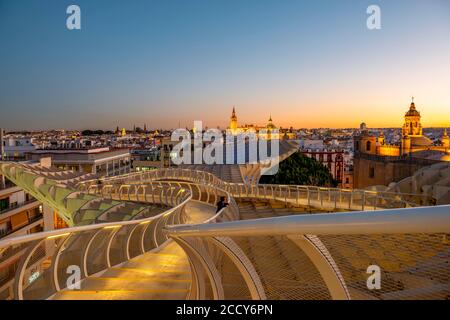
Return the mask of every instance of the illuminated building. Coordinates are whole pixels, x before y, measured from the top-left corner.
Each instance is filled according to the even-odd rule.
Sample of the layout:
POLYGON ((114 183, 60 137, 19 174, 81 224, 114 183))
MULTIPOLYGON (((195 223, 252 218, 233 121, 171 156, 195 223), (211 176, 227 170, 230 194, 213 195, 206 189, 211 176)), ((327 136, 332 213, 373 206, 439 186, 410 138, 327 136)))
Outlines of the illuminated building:
POLYGON ((361 133, 354 137, 354 148, 355 152, 354 165, 354 188, 362 188, 375 185, 387 185, 392 182, 396 182, 414 174, 418 170, 423 167, 433 164, 440 161, 448 161, 449 144, 449 140, 446 129, 443 133, 440 145, 434 145, 430 139, 423 135, 421 120, 421 116, 415 105, 414 100, 410 104, 409 110, 405 114, 401 140, 399 144, 387 144, 383 132, 379 134, 378 138, 374 135, 370 134, 366 126, 361 125, 361 133))
POLYGON ((251 124, 250 125, 246 124, 240 127, 238 125, 238 121, 235 108, 233 106, 232 114, 230 120, 229 128, 228 128, 233 135, 244 134, 254 132, 258 138, 270 140, 271 139, 279 139, 283 136, 280 135, 281 130, 274 125, 271 115, 270 116, 268 122, 266 126, 259 126, 251 124))

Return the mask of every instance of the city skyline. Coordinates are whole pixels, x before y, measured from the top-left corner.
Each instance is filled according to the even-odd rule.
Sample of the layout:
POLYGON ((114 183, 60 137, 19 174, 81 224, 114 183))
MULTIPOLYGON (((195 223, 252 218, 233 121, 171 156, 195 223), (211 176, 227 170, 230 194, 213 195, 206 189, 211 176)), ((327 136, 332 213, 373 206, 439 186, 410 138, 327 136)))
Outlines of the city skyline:
POLYGON ((277 126, 300 128, 356 128, 363 121, 370 127, 401 127, 401 115, 407 111, 412 96, 416 97, 417 108, 421 112, 423 127, 447 127, 450 123, 450 64, 449 21, 446 16, 450 6, 447 1, 377 1, 382 13, 382 30, 366 29, 367 8, 373 1, 314 2, 310 1, 246 1, 238 6, 222 1, 190 1, 188 5, 180 1, 136 1, 131 4, 109 1, 76 1, 82 11, 82 30, 68 31, 65 26, 66 8, 72 2, 62 1, 56 5, 41 1, 0 2, 0 36, 9 49, 0 51, 0 67, 5 75, 0 78, 0 106, 3 116, 0 126, 8 130, 85 129, 113 130, 116 126, 130 128, 134 125, 167 129, 192 126, 195 120, 201 120, 210 127, 227 127, 232 107, 236 106, 240 123, 265 125, 270 115, 277 126))

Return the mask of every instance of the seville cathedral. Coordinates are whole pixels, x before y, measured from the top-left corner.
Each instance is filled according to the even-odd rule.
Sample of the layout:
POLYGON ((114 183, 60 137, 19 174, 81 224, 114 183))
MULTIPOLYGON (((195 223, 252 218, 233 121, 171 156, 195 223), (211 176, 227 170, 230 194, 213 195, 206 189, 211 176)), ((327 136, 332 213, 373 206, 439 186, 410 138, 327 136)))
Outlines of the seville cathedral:
MULTIPOLYGON (((268 139, 266 140, 275 139, 280 139, 280 135, 281 129, 276 127, 273 123, 272 117, 270 115, 268 122, 266 126, 258 126, 251 124, 249 125, 245 124, 244 126, 238 127, 238 122, 236 112, 233 106, 232 114, 230 120, 229 131, 234 135, 253 132, 256 133, 257 137, 261 139, 268 139)), ((285 134, 289 134, 287 131, 285 134)))
POLYGON ((413 174, 422 167, 443 161, 450 161, 450 139, 445 128, 442 136, 440 145, 435 145, 430 139, 423 135, 420 112, 416 108, 413 97, 409 110, 405 114, 401 140, 399 144, 386 144, 383 132, 380 133, 378 137, 369 133, 365 125, 362 125, 360 135, 354 137, 354 148, 355 152, 354 165, 354 188, 360 188, 376 185, 387 185, 392 182, 396 182, 413 174))

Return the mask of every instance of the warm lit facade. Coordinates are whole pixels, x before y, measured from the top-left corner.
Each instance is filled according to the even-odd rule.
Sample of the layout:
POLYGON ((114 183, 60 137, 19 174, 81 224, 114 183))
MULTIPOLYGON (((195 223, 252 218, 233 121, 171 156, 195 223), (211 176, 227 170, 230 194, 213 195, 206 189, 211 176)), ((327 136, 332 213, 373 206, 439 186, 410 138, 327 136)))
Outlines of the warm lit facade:
POLYGON ((20 188, 8 182, 5 182, 4 177, 0 177, 1 180, 3 180, 0 184, 0 238, 27 234, 42 231, 43 229, 43 208, 39 201, 38 201, 25 192, 20 188))
POLYGON ((258 138, 270 140, 271 139, 280 139, 281 137, 279 128, 274 125, 271 115, 270 115, 268 122, 266 126, 257 126, 252 124, 248 125, 246 124, 240 127, 238 125, 238 121, 235 108, 233 106, 232 114, 230 119, 229 130, 233 135, 252 133, 252 132, 256 134, 258 138))
POLYGON ((396 156, 411 155, 414 153, 422 151, 426 151, 449 152, 449 138, 446 129, 444 131, 441 139, 442 143, 441 145, 433 145, 433 143, 430 139, 423 135, 420 113, 416 109, 414 101, 412 101, 409 109, 404 116, 404 123, 402 129, 402 137, 400 145, 393 145, 385 143, 385 138, 383 132, 377 137, 369 134, 366 127, 361 131, 361 135, 355 138, 355 151, 384 156, 396 156))
POLYGON ((424 136, 421 123, 421 116, 415 105, 414 101, 412 101, 409 108, 404 117, 404 123, 402 127, 402 137, 400 143, 396 145, 386 143, 384 134, 381 132, 378 137, 369 133, 365 125, 361 127, 361 131, 360 135, 354 137, 354 148, 355 152, 354 165, 354 188, 361 188, 376 185, 387 185, 392 182, 396 182, 402 179, 412 175, 423 166, 427 166, 440 161, 448 161, 450 149, 449 148, 449 137, 445 128, 439 145, 435 145, 428 137, 424 136))

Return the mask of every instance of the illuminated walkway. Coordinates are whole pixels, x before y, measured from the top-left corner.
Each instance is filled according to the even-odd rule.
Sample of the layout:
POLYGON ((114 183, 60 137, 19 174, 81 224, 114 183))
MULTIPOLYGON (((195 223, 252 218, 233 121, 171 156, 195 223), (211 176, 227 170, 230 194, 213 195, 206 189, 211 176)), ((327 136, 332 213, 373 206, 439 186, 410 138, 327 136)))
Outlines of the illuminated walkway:
POLYGON ((173 169, 164 169, 106 179, 86 181, 70 173, 40 172, 38 167, 28 168, 14 163, 0 166, 6 176, 42 201, 62 212, 63 217, 74 227, 44 232, 0 241, 0 271, 11 276, 0 283, 0 294, 7 299, 308 299, 445 299, 450 291, 450 270, 447 263, 450 250, 450 206, 423 207, 430 199, 421 195, 400 193, 358 190, 346 190, 305 186, 259 185, 226 182, 204 171, 173 169), (382 288, 378 292, 367 289, 367 267, 376 264, 382 271, 382 288), (81 290, 66 291, 67 269, 74 265, 81 268, 81 290), (225 197, 231 205, 215 214, 215 206, 220 197, 225 197), (340 210, 362 210, 354 212, 335 213, 340 210))
MULTIPOLYGON (((188 259, 183 250, 175 243, 170 241, 167 245, 160 247, 153 252, 146 253, 120 265, 110 268, 99 275, 86 278, 82 282, 80 290, 65 290, 56 294, 52 299, 57 300, 143 300, 166 299, 186 299, 191 283, 190 269, 188 259)), ((215 207, 197 202, 190 202, 185 207, 188 223, 200 223, 215 215, 215 207)))

